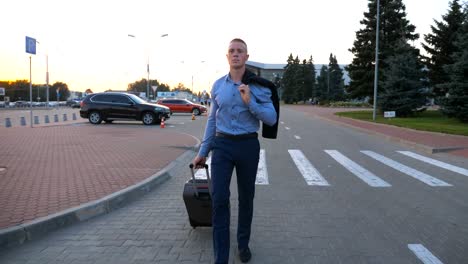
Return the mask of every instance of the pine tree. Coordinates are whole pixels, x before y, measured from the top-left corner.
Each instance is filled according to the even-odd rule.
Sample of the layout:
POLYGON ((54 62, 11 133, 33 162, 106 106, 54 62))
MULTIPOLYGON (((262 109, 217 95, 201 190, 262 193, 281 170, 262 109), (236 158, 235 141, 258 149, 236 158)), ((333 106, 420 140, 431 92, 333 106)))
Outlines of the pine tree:
MULTIPOLYGON (((353 46, 350 50, 354 55, 352 63, 346 68, 351 79, 348 91, 353 98, 363 98, 367 96, 371 97, 373 94, 374 72, 375 52, 376 20, 377 0, 369 0, 368 7, 368 12, 364 12, 364 19, 359 22, 365 27, 356 32, 356 39, 353 46)), ((405 6, 401 0, 380 0, 379 64, 379 73, 384 71, 387 67, 385 62, 388 57, 395 53, 392 49, 397 41, 403 38, 409 41, 418 39, 419 35, 414 33, 415 28, 406 18, 405 6)), ((382 77, 381 81, 385 81, 382 77)))
POLYGON ((328 68, 326 65, 322 65, 322 66, 320 70, 320 74, 317 78, 317 95, 316 95, 319 99, 321 101, 327 101, 329 100, 328 95, 328 75, 329 73, 328 68))
POLYGON ((315 83, 316 78, 315 67, 312 56, 310 56, 309 60, 305 63, 304 70, 304 80, 305 88, 304 95, 304 100, 315 97, 316 91, 316 81, 315 83))
POLYGON ((293 103, 296 103, 302 99, 302 95, 304 83, 304 76, 302 68, 303 68, 301 64, 298 56, 294 59, 293 68, 294 73, 293 84, 293 103))
POLYGON ((426 43, 422 43, 423 47, 430 56, 426 58, 426 65, 428 69, 428 75, 431 89, 432 87, 433 96, 438 97, 445 96, 447 91, 439 86, 439 84, 449 82, 449 76, 444 70, 444 66, 455 63, 452 57, 453 53, 457 51, 457 47, 454 44, 457 32, 462 25, 464 14, 463 14, 458 0, 453 0, 450 4, 450 8, 447 14, 442 16, 442 21, 434 20, 436 26, 431 26, 432 33, 423 36, 426 43))
POLYGON ((451 56, 455 63, 445 66, 445 70, 449 73, 449 81, 440 85, 442 88, 448 91, 447 97, 441 99, 442 112, 448 116, 457 118, 463 122, 468 122, 468 16, 467 16, 462 27, 458 33, 458 36, 455 44, 458 51, 451 56))
POLYGON ((329 59, 329 79, 327 80, 327 84, 329 87, 329 96, 330 100, 335 101, 343 100, 344 96, 344 86, 343 71, 339 66, 338 62, 335 56, 331 53, 329 59))
POLYGON ((395 111, 398 117, 403 117, 411 115, 425 104, 426 96, 423 86, 423 65, 419 57, 419 50, 409 45, 403 38, 394 49, 394 55, 386 59, 387 68, 384 73, 385 81, 381 87, 377 102, 381 111, 395 111))
POLYGON ((283 76, 282 81, 282 85, 283 89, 281 97, 284 102, 288 104, 294 101, 294 74, 295 76, 294 69, 294 59, 292 55, 293 54, 290 54, 287 61, 287 65, 285 67, 283 76))

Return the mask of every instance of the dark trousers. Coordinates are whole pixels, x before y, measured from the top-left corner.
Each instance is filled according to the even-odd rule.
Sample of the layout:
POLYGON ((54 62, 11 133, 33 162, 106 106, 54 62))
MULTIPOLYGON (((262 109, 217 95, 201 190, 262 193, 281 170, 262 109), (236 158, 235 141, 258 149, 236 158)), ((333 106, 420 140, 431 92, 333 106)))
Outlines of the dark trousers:
POLYGON ((236 170, 239 201, 237 236, 238 248, 243 249, 247 248, 249 243, 253 213, 253 202, 255 191, 255 183, 258 164, 260 147, 258 138, 238 139, 221 138, 216 137, 213 145, 211 162, 213 213, 212 217, 213 227, 213 244, 215 264, 228 263, 230 246, 230 184, 234 166, 236 170))

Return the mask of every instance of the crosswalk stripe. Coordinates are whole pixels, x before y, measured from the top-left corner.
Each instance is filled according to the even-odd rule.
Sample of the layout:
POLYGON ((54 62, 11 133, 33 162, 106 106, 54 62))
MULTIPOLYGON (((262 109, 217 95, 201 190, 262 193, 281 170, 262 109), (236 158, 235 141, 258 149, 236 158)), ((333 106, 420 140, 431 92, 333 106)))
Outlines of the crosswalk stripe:
POLYGON ((358 164, 354 162, 336 150, 323 150, 339 163, 359 178, 365 182, 369 185, 373 187, 391 187, 391 185, 364 168, 358 164))
POLYGON ((419 244, 408 244, 408 248, 425 264, 444 264, 426 248, 423 245, 419 244))
POLYGON ((259 185, 267 185, 269 184, 268 177, 266 162, 265 155, 265 150, 263 149, 260 150, 260 155, 257 172, 256 178, 256 182, 255 183, 259 185))
POLYGON ((300 172, 306 181, 307 185, 329 186, 329 184, 322 176, 318 171, 309 161, 300 150, 294 149, 293 149, 288 150, 288 151, 291 157, 298 168, 300 172))
POLYGON ((430 158, 421 155, 408 151, 396 151, 402 154, 427 163, 446 169, 463 175, 468 176, 468 170, 463 168, 459 167, 449 164, 430 158))
MULTIPOLYGON (((260 157, 257 171, 256 180, 256 184, 261 185, 267 185, 269 184, 265 155, 265 150, 261 148, 260 153, 260 157)), ((195 173, 195 178, 198 179, 205 179, 207 178, 205 169, 198 169, 195 173)), ((206 161, 205 163, 211 166, 211 155, 206 161)))
POLYGON ((452 186, 452 185, 422 172, 409 167, 383 156, 372 151, 360 151, 363 153, 378 161, 382 162, 384 164, 393 168, 414 178, 421 181, 426 184, 430 186, 452 186))

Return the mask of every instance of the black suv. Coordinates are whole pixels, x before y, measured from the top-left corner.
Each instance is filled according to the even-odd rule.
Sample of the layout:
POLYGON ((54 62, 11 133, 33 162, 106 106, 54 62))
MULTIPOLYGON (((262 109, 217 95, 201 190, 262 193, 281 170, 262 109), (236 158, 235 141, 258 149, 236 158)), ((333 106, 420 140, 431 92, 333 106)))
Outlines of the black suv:
POLYGON ((85 97, 81 103, 80 116, 83 118, 88 118, 90 123, 95 124, 99 124, 103 121, 111 123, 113 120, 124 119, 140 120, 146 125, 150 125, 156 123, 160 123, 162 118, 169 119, 170 117, 170 109, 167 107, 159 104, 149 103, 134 94, 118 92, 104 92, 100 93, 94 93, 85 97))

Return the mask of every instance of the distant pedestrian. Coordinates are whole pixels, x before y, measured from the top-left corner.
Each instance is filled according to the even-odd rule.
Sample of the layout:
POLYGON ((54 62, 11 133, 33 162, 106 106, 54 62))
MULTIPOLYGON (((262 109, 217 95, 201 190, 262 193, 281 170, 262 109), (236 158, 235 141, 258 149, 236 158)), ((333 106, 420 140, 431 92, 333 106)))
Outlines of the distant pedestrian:
POLYGON ((256 83, 247 83, 242 81, 246 74, 254 75, 246 70, 245 63, 249 57, 246 43, 241 39, 234 39, 230 42, 226 56, 230 67, 229 73, 216 81, 213 86, 211 92, 212 107, 208 117, 205 132, 199 152, 193 161, 197 168, 201 168, 206 161, 208 154, 212 150, 211 173, 212 177, 213 221, 213 242, 214 256, 216 264, 228 263, 230 244, 230 185, 233 169, 236 168, 238 194, 239 198, 239 210, 237 230, 237 238, 239 257, 242 263, 248 262, 251 257, 249 244, 253 214, 253 204, 255 189, 255 183, 258 164, 260 147, 257 132, 260 126, 260 120, 265 125, 274 126, 277 122, 277 112, 271 99, 272 90, 256 83))

